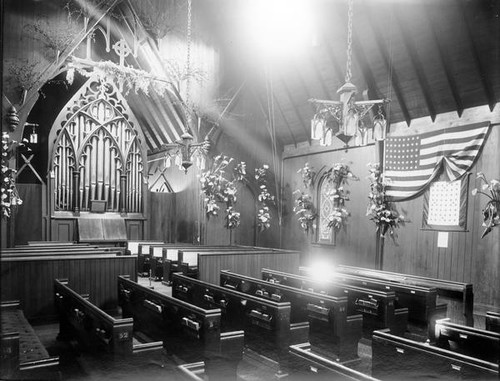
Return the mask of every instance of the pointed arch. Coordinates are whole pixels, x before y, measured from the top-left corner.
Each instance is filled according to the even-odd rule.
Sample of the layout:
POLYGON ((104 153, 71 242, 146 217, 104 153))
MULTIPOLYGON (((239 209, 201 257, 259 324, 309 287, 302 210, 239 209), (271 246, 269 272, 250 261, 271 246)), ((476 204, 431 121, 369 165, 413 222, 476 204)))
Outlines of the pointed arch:
POLYGON ((143 214, 145 210, 144 200, 146 189, 147 170, 145 163, 146 152, 142 143, 144 138, 137 122, 125 100, 112 84, 93 75, 70 100, 57 117, 49 135, 50 152, 49 163, 50 173, 53 180, 50 191, 53 198, 53 212, 85 212, 90 211, 92 200, 106 201, 106 212, 135 213, 143 214))

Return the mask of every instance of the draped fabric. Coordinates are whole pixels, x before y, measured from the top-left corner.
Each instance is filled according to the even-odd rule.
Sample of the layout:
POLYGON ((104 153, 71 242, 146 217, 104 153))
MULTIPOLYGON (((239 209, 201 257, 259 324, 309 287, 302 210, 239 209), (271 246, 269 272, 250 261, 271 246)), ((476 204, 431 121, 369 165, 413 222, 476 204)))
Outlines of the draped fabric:
POLYGON ((469 171, 481 151, 489 131, 490 121, 470 125, 450 127, 416 135, 388 137, 385 141, 384 170, 384 175, 387 182, 386 195, 390 201, 402 201, 416 197, 422 193, 443 169, 449 181, 457 180, 469 171))

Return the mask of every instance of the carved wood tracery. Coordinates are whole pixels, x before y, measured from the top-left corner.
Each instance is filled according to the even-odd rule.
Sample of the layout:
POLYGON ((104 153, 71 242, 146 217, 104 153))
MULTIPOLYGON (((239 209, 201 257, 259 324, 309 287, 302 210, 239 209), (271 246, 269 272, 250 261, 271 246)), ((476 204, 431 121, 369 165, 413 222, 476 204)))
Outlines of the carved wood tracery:
POLYGON ((59 115, 51 132, 50 142, 52 142, 51 173, 53 180, 53 211, 68 211, 73 212, 90 211, 92 200, 106 201, 106 212, 135 213, 144 213, 145 178, 147 173, 144 168, 145 154, 142 144, 142 136, 137 124, 125 101, 110 83, 91 77, 80 91, 76 93, 59 115))

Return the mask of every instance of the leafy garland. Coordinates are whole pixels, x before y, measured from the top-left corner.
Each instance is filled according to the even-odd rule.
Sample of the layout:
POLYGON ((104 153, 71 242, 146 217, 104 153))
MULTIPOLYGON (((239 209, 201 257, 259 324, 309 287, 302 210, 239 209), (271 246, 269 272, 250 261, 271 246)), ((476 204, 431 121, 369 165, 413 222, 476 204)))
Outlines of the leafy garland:
MULTIPOLYGON (((344 204, 349 200, 349 192, 344 186, 348 184, 348 180, 359 180, 352 172, 346 163, 340 163, 334 163, 325 173, 325 177, 324 181, 328 181, 331 185, 331 189, 326 196, 332 199, 334 205, 331 213, 328 217, 328 227, 337 232, 346 226, 348 218, 350 215, 344 204)), ((294 192, 297 196, 293 210, 297 216, 300 225, 307 235, 317 227, 315 222, 318 217, 318 213, 314 205, 311 193, 314 184, 316 173, 313 168, 307 162, 304 167, 298 170, 302 177, 302 180, 305 191, 301 190, 297 190, 294 192)))
POLYGON ((265 164, 260 168, 255 168, 255 179, 257 182, 258 190, 259 188, 258 200, 260 207, 257 214, 258 226, 260 232, 267 230, 271 225, 271 218, 269 206, 275 203, 275 197, 269 192, 267 183, 269 174, 269 166, 265 164))
POLYGON ((12 209, 22 204, 23 200, 19 197, 16 186, 15 179, 17 170, 9 167, 9 159, 13 156, 15 147, 24 145, 25 139, 20 143, 16 141, 11 141, 8 132, 2 132, 2 146, 1 169, 0 180, 1 184, 0 189, 0 194, 1 216, 4 220, 10 218, 12 214, 12 209))
POLYGON ((316 173, 312 167, 306 162, 303 168, 300 169, 296 172, 301 174, 304 190, 297 190, 293 193, 297 195, 297 197, 294 202, 294 206, 293 210, 297 216, 299 224, 306 234, 313 232, 316 227, 315 221, 318 216, 316 209, 314 205, 312 196, 309 192, 312 190, 316 173))
POLYGON ((225 176, 229 166, 235 159, 221 154, 216 157, 210 169, 202 173, 200 177, 201 191, 204 196, 205 206, 205 211, 207 218, 218 215, 220 208, 219 204, 225 204, 225 211, 226 213, 224 226, 228 229, 232 229, 237 228, 240 224, 240 213, 236 211, 234 207, 237 200, 237 184, 246 181, 246 166, 245 162, 241 162, 235 165, 232 171, 232 180, 228 180, 225 176))
POLYGON ((488 181, 483 173, 479 172, 476 178, 482 180, 483 184, 480 191, 476 188, 472 190, 472 195, 482 194, 488 197, 489 199, 482 211, 483 217, 483 222, 482 224, 485 228, 481 236, 481 238, 485 237, 494 227, 500 225, 500 181, 495 179, 488 181), (489 194, 485 192, 489 190, 489 194))
POLYGON ((386 233, 388 232, 393 241, 397 238, 396 229, 405 225, 406 222, 409 222, 403 214, 400 214, 391 202, 387 201, 385 194, 386 185, 383 180, 383 176, 380 165, 379 163, 369 163, 368 165, 370 174, 369 176, 370 184, 369 203, 366 215, 375 223, 377 228, 376 231, 379 232, 381 237, 385 237, 386 233))
POLYGON ((344 163, 336 163, 325 174, 326 178, 325 181, 327 181, 332 185, 332 189, 327 196, 333 199, 334 205, 332 212, 328 218, 328 227, 333 228, 336 232, 345 227, 350 213, 345 207, 345 203, 349 200, 349 192, 345 187, 348 183, 348 179, 356 181, 359 180, 351 171, 349 166, 344 163))

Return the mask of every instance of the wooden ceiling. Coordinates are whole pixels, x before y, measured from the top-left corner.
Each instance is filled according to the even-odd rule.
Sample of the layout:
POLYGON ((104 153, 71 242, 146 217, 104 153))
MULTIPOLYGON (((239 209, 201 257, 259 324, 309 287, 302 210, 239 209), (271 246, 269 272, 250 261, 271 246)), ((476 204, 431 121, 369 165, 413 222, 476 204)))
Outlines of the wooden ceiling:
MULTIPOLYGON (((455 112, 460 116, 464 109, 487 104, 491 110, 500 99, 500 0, 354 0, 352 81, 358 88, 358 98, 372 99, 387 98, 392 100, 385 110, 391 123, 405 121, 409 127, 414 119, 428 116, 431 123, 439 113, 455 112)), ((249 0, 213 1, 211 8, 215 31, 225 54, 224 58, 231 61, 234 81, 251 78, 251 85, 258 101, 264 106, 272 98, 277 137, 280 144, 296 144, 310 140, 310 120, 314 113, 313 106, 308 102, 309 98, 338 100, 337 89, 344 83, 346 59, 347 23, 347 1, 308 0, 314 8, 316 42, 303 52, 277 62, 261 61, 252 56, 253 52, 246 51, 244 42, 240 41, 237 28, 244 23, 242 16, 238 16, 237 8, 249 0), (272 97, 268 91, 272 84, 272 97)))

